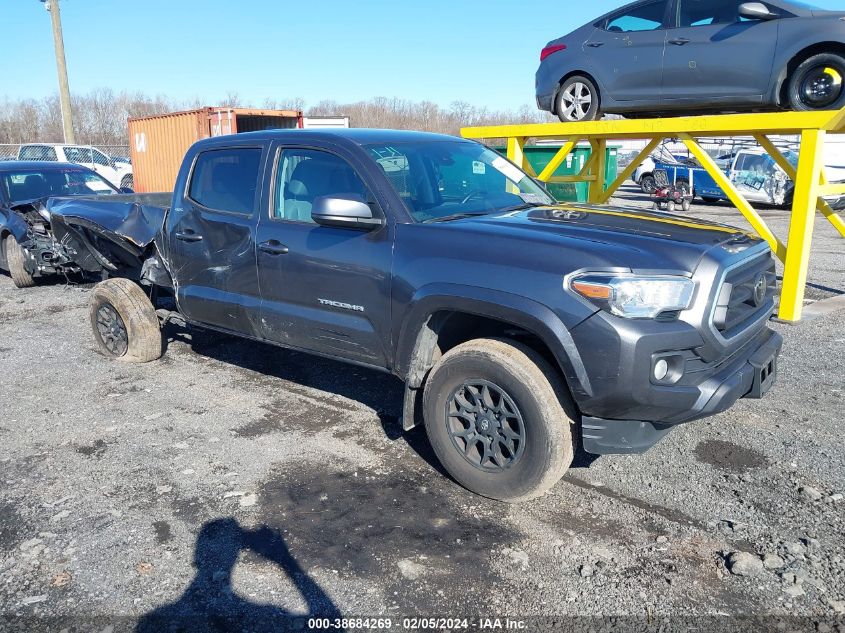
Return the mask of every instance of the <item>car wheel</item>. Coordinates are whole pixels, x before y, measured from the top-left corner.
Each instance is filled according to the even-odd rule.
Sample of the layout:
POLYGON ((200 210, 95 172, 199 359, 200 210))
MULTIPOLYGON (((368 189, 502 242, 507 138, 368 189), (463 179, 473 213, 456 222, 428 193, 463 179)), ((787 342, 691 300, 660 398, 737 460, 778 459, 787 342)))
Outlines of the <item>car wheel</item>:
POLYGON ((568 393, 557 373, 538 353, 524 345, 509 340, 488 338, 473 340, 455 347, 444 355, 432 371, 424 390, 424 422, 427 434, 436 455, 447 471, 457 482, 477 494, 502 501, 515 502, 535 498, 545 493, 564 475, 573 458, 572 420, 566 414, 562 404, 568 393))
POLYGON ((656 191, 657 187, 656 182, 652 174, 648 174, 641 177, 639 184, 643 192, 647 194, 652 194, 656 191))
POLYGON ((122 178, 121 183, 121 188, 127 188, 132 189, 134 186, 134 174, 127 174, 122 178))
POLYGON ((796 68, 789 80, 788 93, 789 104, 792 109, 797 111, 842 109, 845 105, 845 58, 839 55, 830 53, 824 53, 811 56, 796 68))
POLYGON ((9 234, 4 241, 5 253, 9 271, 14 284, 18 288, 28 288, 36 285, 36 280, 26 269, 25 265, 26 259, 26 254, 24 250, 13 236, 9 234))
POLYGON ((577 75, 567 79, 562 85, 555 100, 555 112, 561 121, 566 122, 592 121, 599 118, 600 95, 598 89, 592 81, 584 76, 577 75))
POLYGON ((668 213, 674 213, 676 209, 676 205, 674 201, 671 200, 666 203, 666 209, 668 213))
POLYGON ((162 354, 162 337, 157 314, 150 300, 139 285, 127 279, 117 278, 101 282, 94 289, 89 305, 89 318, 99 350, 103 355, 127 362, 144 363, 160 358, 162 354))

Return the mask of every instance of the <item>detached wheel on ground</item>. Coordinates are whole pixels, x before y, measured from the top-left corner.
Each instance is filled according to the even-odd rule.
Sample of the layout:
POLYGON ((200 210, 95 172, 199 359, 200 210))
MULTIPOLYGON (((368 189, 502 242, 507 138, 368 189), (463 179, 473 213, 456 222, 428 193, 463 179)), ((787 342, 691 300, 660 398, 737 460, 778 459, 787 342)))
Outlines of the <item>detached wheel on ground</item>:
POLYGON ((555 102, 555 112, 562 122, 592 121, 599 118, 600 94, 594 83, 587 77, 577 75, 565 80, 558 92, 555 102))
POLYGON ((829 53, 824 53, 812 56, 798 66, 791 76, 788 85, 788 99, 790 107, 797 111, 824 110, 836 110, 845 107, 845 58, 837 54, 829 53))
POLYGON ((28 288, 36 285, 36 279, 25 269, 26 254, 24 250, 13 236, 9 235, 5 239, 4 245, 7 262, 10 274, 14 283, 17 288, 28 288))
POLYGON ((569 395, 557 373, 539 354, 528 347, 513 341, 489 338, 473 340, 455 347, 444 355, 432 371, 424 390, 424 415, 426 432, 438 459, 457 482, 475 493, 498 500, 514 502, 535 498, 545 493, 564 475, 573 459, 572 423, 561 404, 569 395))
POLYGON ((127 362, 142 363, 160 358, 162 354, 162 337, 158 319, 153 305, 140 286, 130 280, 117 278, 101 282, 94 289, 89 306, 89 317, 99 350, 103 355, 127 362))
POLYGON ((687 180, 678 180, 676 186, 681 190, 682 194, 681 208, 685 213, 690 210, 694 194, 687 180))
POLYGON ((656 191, 657 187, 656 182, 653 175, 647 174, 642 176, 639 183, 642 191, 647 194, 652 194, 656 191))

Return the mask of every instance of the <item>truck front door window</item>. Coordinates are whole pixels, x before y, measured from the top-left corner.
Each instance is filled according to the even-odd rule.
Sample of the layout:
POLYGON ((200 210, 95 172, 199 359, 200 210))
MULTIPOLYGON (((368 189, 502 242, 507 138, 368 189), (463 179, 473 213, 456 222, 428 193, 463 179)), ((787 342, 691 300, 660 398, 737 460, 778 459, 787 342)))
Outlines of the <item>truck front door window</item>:
POLYGON ((200 153, 196 158, 189 188, 189 197, 198 204, 209 209, 245 215, 252 215, 255 209, 262 152, 261 148, 229 148, 221 150, 213 150, 200 153))
POLYGON ((273 219, 312 223, 311 210, 316 198, 326 196, 342 196, 351 194, 368 198, 368 192, 366 187, 352 167, 343 159, 328 152, 302 149, 291 149, 282 151, 276 178, 273 219))
POLYGON ((392 145, 371 145, 366 148, 417 222, 428 222, 454 216, 483 214, 526 204, 555 204, 554 200, 540 186, 517 167, 494 151, 476 143, 443 141, 435 143, 404 143, 392 145))

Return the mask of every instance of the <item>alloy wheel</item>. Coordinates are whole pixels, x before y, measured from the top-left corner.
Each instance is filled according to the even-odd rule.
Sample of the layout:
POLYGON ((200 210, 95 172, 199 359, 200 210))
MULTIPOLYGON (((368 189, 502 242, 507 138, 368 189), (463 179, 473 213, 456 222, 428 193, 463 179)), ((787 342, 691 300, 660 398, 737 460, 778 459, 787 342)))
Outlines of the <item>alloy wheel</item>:
POLYGON ((123 356, 128 351, 128 335, 126 327, 121 317, 111 305, 101 305, 97 311, 96 322, 97 332, 103 343, 110 353, 117 357, 123 356))
POLYGON ((526 440, 525 425, 521 413, 512 398, 499 386, 484 380, 472 380, 462 383, 451 395, 446 404, 446 418, 447 430, 454 446, 471 465, 486 472, 501 472, 513 466, 523 454, 526 440))
POLYGON ((593 96, 592 92, 588 86, 581 82, 576 82, 566 88, 562 94, 561 98, 564 105, 563 112, 563 117, 570 121, 581 121, 586 117, 592 105, 593 100, 593 96))

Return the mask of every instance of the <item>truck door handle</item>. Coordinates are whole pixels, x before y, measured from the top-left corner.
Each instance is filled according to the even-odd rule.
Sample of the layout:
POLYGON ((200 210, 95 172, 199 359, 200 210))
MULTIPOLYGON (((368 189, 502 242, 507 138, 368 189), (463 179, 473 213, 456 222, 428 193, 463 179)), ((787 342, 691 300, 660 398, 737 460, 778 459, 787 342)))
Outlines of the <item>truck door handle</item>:
POLYGON ((591 42, 586 44, 587 47, 593 48, 597 48, 602 46, 605 44, 602 42, 591 42))
POLYGON ((681 46, 688 44, 691 40, 684 38, 677 38, 679 39, 669 40, 669 43, 674 45, 681 46))
POLYGON ((289 248, 276 240, 270 240, 259 244, 258 248, 261 251, 268 254, 274 255, 289 254, 289 248))
POLYGON ((183 232, 176 232, 175 235, 176 239, 186 242, 197 242, 202 241, 203 236, 190 229, 187 229, 183 232))

